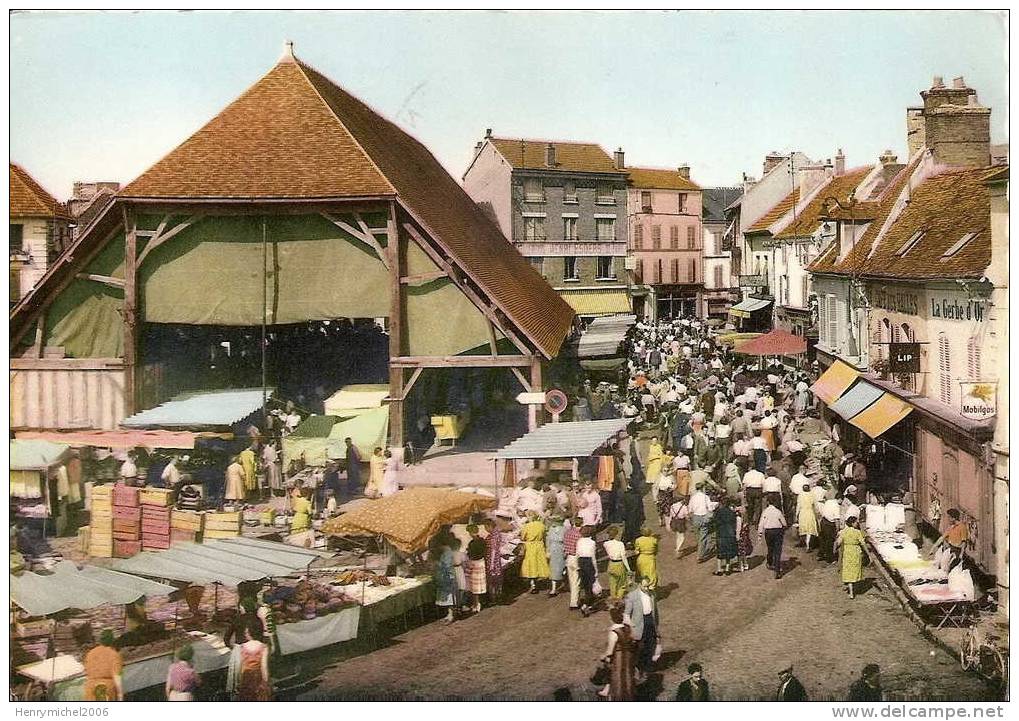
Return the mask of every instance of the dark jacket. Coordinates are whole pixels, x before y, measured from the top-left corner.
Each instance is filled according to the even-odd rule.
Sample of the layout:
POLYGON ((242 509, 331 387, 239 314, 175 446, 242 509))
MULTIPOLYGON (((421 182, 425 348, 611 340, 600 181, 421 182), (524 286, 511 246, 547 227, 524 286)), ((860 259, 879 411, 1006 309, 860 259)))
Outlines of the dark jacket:
POLYGON ((876 687, 866 684, 861 677, 850 686, 848 701, 854 701, 877 702, 882 701, 882 691, 879 685, 876 687))
POLYGON ((693 679, 689 678, 681 683, 677 689, 675 701, 710 701, 710 696, 708 683, 705 679, 695 682, 693 679))
POLYGON ((792 676, 787 683, 781 684, 777 693, 776 700, 782 702, 803 702, 808 700, 807 694, 803 686, 795 676, 792 676))

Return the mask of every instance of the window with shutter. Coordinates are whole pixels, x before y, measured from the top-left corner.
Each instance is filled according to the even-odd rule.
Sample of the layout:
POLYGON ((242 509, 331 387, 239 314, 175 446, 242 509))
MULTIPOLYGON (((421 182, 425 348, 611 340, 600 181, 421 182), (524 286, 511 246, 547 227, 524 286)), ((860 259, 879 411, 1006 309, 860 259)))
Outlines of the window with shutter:
POLYGON ((689 226, 687 229, 687 249, 695 249, 696 245, 696 228, 693 226, 689 226))
POLYGON ((833 348, 837 346, 838 332, 838 311, 835 296, 830 294, 827 297, 827 303, 828 309, 827 314, 828 336, 828 343, 829 347, 833 348))
POLYGON ((971 337, 968 341, 967 355, 968 365, 968 374, 970 380, 976 381, 981 379, 981 349, 979 341, 976 337, 971 337))
POLYGON ((805 275, 802 277, 801 290, 801 302, 799 307, 807 308, 809 304, 810 284, 810 279, 809 275, 805 275))
POLYGON ((671 260, 671 282, 675 283, 679 283, 679 260, 675 258, 671 260))
POLYGON ((670 229, 670 241, 672 249, 678 249, 679 245, 679 230, 678 226, 672 226, 670 229))
POLYGON ((544 188, 540 179, 524 179, 524 191, 525 201, 530 202, 544 202, 544 188))
POLYGON ((661 225, 652 225, 652 240, 653 248, 657 250, 661 248, 661 225))
POLYGON ((688 283, 697 283, 697 266, 696 259, 690 258, 688 264, 688 283))
POLYGON ((655 284, 659 284, 662 282, 663 270, 663 261, 659 258, 656 263, 656 270, 654 280, 655 284))
POLYGON ((714 288, 723 288, 723 267, 720 265, 716 265, 714 269, 714 288))
POLYGON ((939 366, 939 382, 940 398, 941 402, 947 405, 952 405, 951 358, 950 340, 943 331, 938 338, 939 366))
POLYGON ((634 229, 634 243, 636 249, 642 249, 643 243, 643 225, 637 224, 634 229))
POLYGON ((641 191, 641 203, 642 211, 648 213, 652 211, 652 194, 648 191, 641 191))
POLYGON ((643 282, 643 260, 639 258, 636 262, 636 278, 638 282, 643 282))

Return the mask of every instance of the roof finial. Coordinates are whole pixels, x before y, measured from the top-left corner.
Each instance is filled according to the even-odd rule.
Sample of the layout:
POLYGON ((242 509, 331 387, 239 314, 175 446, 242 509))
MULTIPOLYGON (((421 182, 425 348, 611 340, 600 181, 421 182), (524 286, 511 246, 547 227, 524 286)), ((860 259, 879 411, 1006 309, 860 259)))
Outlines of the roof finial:
POLYGON ((279 62, 283 63, 286 62, 295 62, 295 58, 293 50, 294 48, 294 43, 290 40, 286 40, 284 44, 284 49, 279 62))

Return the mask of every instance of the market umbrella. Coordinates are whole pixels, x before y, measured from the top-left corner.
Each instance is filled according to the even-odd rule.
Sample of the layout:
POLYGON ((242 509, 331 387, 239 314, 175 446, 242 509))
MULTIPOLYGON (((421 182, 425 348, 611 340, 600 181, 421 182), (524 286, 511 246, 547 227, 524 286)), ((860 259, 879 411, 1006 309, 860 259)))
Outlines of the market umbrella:
POLYGON ((805 339, 781 329, 776 329, 764 335, 735 345, 734 352, 747 355, 764 356, 798 355, 806 352, 807 346, 805 339))
POLYGON ((388 497, 373 500, 348 513, 328 521, 321 528, 326 536, 365 536, 382 535, 392 545, 401 551, 410 554, 422 551, 442 526, 459 522, 480 511, 495 508, 497 504, 496 498, 456 490, 420 487, 400 491, 388 497))

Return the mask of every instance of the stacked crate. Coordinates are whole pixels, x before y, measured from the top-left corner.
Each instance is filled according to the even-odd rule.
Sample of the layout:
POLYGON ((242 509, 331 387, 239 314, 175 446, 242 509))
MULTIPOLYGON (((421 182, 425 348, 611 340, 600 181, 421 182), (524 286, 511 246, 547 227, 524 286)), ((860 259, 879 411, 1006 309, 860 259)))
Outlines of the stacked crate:
POLYGON ((200 539, 203 530, 204 514, 196 511, 174 510, 171 512, 170 535, 171 542, 181 541, 196 542, 200 539))
POLYGON ((206 514, 203 535, 203 539, 228 538, 241 536, 242 516, 240 511, 234 512, 210 512, 206 514))
POLYGON ((94 557, 113 558, 113 500, 112 495, 113 485, 97 485, 92 488, 91 501, 88 554, 94 557))
POLYGON ((173 492, 168 489, 151 488, 142 490, 139 495, 141 506, 141 545, 143 550, 162 550, 170 547, 171 509, 173 497, 173 492))
POLYGON ((139 499, 139 489, 121 484, 113 486, 113 556, 120 558, 133 556, 141 551, 141 516, 142 512, 139 499))

